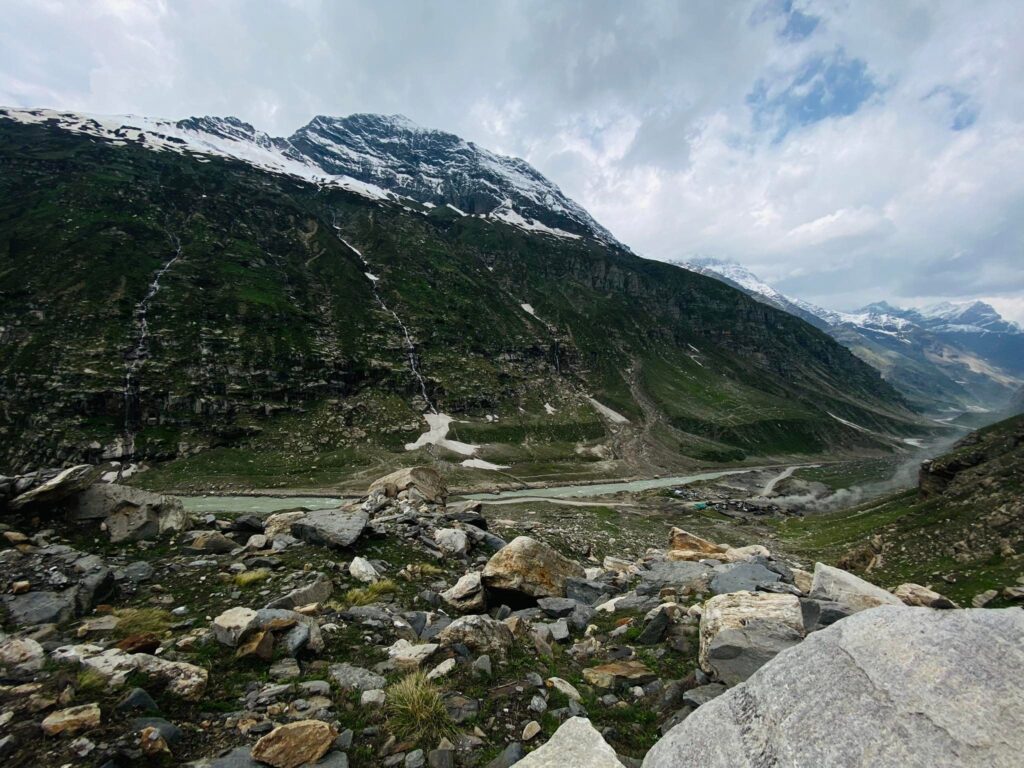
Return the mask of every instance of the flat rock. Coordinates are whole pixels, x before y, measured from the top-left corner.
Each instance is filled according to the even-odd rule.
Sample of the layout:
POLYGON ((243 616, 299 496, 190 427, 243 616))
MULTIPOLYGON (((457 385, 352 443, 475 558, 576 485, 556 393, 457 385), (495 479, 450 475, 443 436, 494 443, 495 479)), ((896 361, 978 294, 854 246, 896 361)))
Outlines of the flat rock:
POLYGON ((257 611, 244 607, 234 607, 223 612, 213 619, 212 626, 215 638, 222 644, 232 647, 236 647, 244 634, 257 624, 257 611))
POLYGON ((1024 669, 1024 613, 1019 609, 937 611, 920 607, 885 606, 863 611, 813 635, 768 662, 742 684, 702 706, 655 744, 643 761, 643 768, 742 768, 822 766, 833 768, 931 768, 938 766, 969 768, 1017 768, 1024 753, 1024 686, 1017 671, 1024 669))
POLYGON ((678 590, 689 589, 696 591, 700 591, 706 588, 708 580, 712 571, 711 567, 702 563, 689 561, 659 561, 651 564, 645 569, 640 572, 640 577, 644 583, 648 584, 655 589, 662 589, 668 587, 672 587, 678 590))
POLYGON ((780 575, 758 563, 748 562, 735 562, 714 567, 714 573, 710 582, 710 590, 717 595, 743 591, 755 591, 760 584, 774 584, 780 580, 780 575))
POLYGON ((313 582, 302 587, 296 588, 285 595, 267 604, 265 608, 275 608, 292 609, 314 603, 321 603, 326 601, 333 592, 333 584, 330 578, 324 573, 318 572, 313 582))
POLYGON ((328 672, 342 690, 347 691, 356 690, 360 691, 385 688, 386 680, 384 676, 374 673, 369 670, 346 663, 330 665, 328 672))
POLYGON ((848 606, 855 612, 882 605, 903 605, 902 601, 891 593, 846 571, 820 563, 815 564, 812 586, 809 596, 816 599, 830 600, 848 606))
POLYGON ((42 507, 51 506, 70 496, 86 489, 97 481, 105 468, 101 466, 85 465, 77 465, 64 470, 51 479, 20 495, 8 503, 8 507, 12 510, 19 510, 29 506, 42 507))
POLYGON ((99 727, 101 723, 101 711, 99 705, 95 703, 72 707, 51 713, 43 720, 41 726, 44 733, 51 736, 63 734, 72 734, 99 727))
POLYGON ((331 726, 319 720, 302 720, 278 727, 258 740, 252 749, 252 758, 275 768, 297 768, 306 763, 315 763, 329 750, 337 734, 331 726))
POLYGON ((781 651, 800 642, 805 634, 804 620, 799 599, 789 594, 738 592, 712 597, 704 605, 700 621, 700 641, 699 662, 702 669, 727 685, 735 685, 748 677, 761 666, 781 651))
POLYGON ((635 660, 617 661, 583 670, 583 676, 586 681, 599 688, 610 689, 643 685, 656 679, 657 675, 643 663, 635 660))
POLYGON ((364 511, 339 508, 312 511, 291 523, 291 534, 299 539, 315 545, 343 548, 351 546, 363 532, 369 520, 368 514, 364 511))
POLYGON ((60 624, 68 621, 75 616, 77 608, 77 588, 72 588, 62 592, 44 591, 33 591, 19 595, 2 595, 2 601, 12 623, 20 627, 47 623, 60 624))
POLYGON ((623 768, 614 750, 586 718, 580 717, 571 717, 560 726, 545 744, 527 755, 515 765, 521 768, 567 768, 576 766, 590 768, 623 768))

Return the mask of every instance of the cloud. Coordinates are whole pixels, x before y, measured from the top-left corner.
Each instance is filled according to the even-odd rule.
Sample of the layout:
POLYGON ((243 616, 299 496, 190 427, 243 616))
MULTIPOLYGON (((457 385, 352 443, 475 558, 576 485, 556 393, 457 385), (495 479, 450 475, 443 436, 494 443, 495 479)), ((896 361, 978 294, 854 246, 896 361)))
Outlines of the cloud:
POLYGON ((981 0, 971 3, 785 0, 681 3, 662 0, 627 5, 611 0, 494 0, 420 4, 401 1, 251 0, 100 1, 7 0, 0 32, 0 103, 176 117, 198 114, 234 114, 273 134, 288 134, 317 114, 398 113, 532 162, 642 256, 669 260, 700 254, 738 260, 789 291, 828 306, 850 307, 880 299, 995 297, 1011 308, 1024 286, 1024 71, 1024 8, 1014 0, 981 0))

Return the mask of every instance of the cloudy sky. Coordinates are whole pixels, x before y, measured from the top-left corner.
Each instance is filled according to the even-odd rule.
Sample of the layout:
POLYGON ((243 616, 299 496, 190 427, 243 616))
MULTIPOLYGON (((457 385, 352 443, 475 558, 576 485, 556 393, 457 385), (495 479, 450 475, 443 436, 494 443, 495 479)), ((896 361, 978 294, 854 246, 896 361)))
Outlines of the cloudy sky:
POLYGON ((906 304, 982 297, 1019 322, 1024 318, 1024 3, 1019 0, 906 0, 614 2, 595 0, 452 0, 420 1, 264 0, 71 1, 5 0, 0 28, 0 104, 179 118, 196 114, 236 115, 275 135, 287 135, 317 114, 401 113, 426 126, 448 129, 489 148, 528 159, 640 255, 665 260, 703 256, 738 261, 791 294, 844 310, 879 298, 906 304))

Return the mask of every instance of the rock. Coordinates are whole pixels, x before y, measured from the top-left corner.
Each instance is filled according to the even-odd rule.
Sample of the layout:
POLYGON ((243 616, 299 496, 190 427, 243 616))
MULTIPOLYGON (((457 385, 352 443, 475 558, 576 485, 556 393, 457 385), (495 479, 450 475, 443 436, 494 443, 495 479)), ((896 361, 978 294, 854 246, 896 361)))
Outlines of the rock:
POLYGON ((944 609, 958 608, 957 604, 938 593, 926 587, 911 583, 905 583, 898 586, 892 593, 906 605, 944 609))
POLYGON ((427 674, 427 680, 433 680, 448 675, 456 668, 456 660, 452 657, 441 662, 427 674))
POLYGON ((405 758, 404 765, 405 768, 422 768, 426 765, 425 752, 421 749, 417 749, 408 753, 405 758))
POLYGON ((803 615, 805 631, 808 633, 820 630, 856 612, 848 606, 831 601, 815 600, 811 598, 800 598, 801 610, 803 615))
POLYGON ((747 562, 736 562, 715 567, 710 583, 710 588, 713 593, 718 595, 742 591, 756 591, 759 584, 772 584, 780 580, 780 575, 766 568, 759 563, 747 562))
POLYGON ((95 703, 77 706, 51 713, 43 720, 41 725, 43 732, 50 736, 65 734, 72 734, 99 727, 101 723, 101 711, 99 705, 95 703))
POLYGON ((779 652, 800 642, 806 634, 799 599, 789 594, 738 592, 713 597, 705 603, 700 622, 700 641, 699 662, 702 669, 728 685, 733 685, 745 679, 779 652))
POLYGON ((51 479, 18 496, 8 503, 8 507, 13 511, 19 510, 27 507, 48 507, 86 489, 98 480, 104 469, 102 466, 84 465, 77 465, 64 470, 51 479))
POLYGON ((34 591, 18 595, 3 595, 2 601, 11 622, 20 627, 42 624, 61 624, 68 621, 75 616, 77 607, 77 587, 62 592, 44 591, 34 591))
POLYGON ((240 643, 236 652, 236 658, 250 658, 254 657, 265 661, 269 661, 273 658, 274 640, 274 634, 268 629, 260 629, 249 635, 247 639, 240 643))
POLYGON ((815 566, 812 586, 809 596, 816 599, 830 600, 849 606, 854 612, 881 605, 902 605, 901 600, 885 590, 843 570, 829 566, 819 562, 815 566))
POLYGON ((568 598, 554 597, 540 598, 537 602, 538 607, 548 616, 552 618, 564 618, 570 616, 573 612, 580 604, 576 601, 568 598))
POLYGON ((359 510, 348 510, 344 508, 311 511, 291 524, 291 534, 299 539, 315 545, 343 548, 350 546, 360 537, 370 518, 366 512, 359 510))
POLYGON ((616 661, 583 670, 583 677, 589 683, 597 687, 607 689, 615 689, 647 684, 658 677, 654 672, 641 662, 633 660, 626 661, 616 661))
POLYGON ((445 554, 457 556, 462 556, 466 554, 469 547, 469 543, 467 535, 464 531, 452 528, 437 529, 434 533, 434 540, 441 551, 445 554))
POLYGON ((480 708, 480 703, 477 699, 468 697, 457 693, 452 692, 444 695, 443 699, 445 708, 449 716, 455 724, 460 724, 475 718, 479 714, 480 708))
POLYGON ((553 689, 563 694, 572 701, 578 702, 582 702, 582 697, 578 690, 567 681, 559 677, 549 677, 545 682, 545 686, 553 689))
POLYGON ((766 559, 770 557, 771 553, 766 547, 759 545, 749 545, 744 547, 732 548, 728 548, 717 557, 728 562, 734 562, 751 561, 759 558, 766 559))
POLYGON ((125 713, 134 711, 155 712, 159 712, 159 707, 147 691, 142 688, 135 687, 129 693, 122 698, 115 708, 119 712, 125 713))
POLYGON ((453 587, 441 593, 441 598, 450 606, 457 611, 463 613, 476 613, 484 611, 486 606, 485 594, 482 583, 480 572, 470 572, 461 577, 453 587))
POLYGON ((524 728, 521 737, 523 741, 530 741, 541 732, 541 726, 537 721, 533 720, 528 723, 524 728))
POLYGON ((636 640, 637 644, 642 645, 651 645, 659 643, 671 622, 668 610, 661 609, 655 615, 645 626, 636 640))
POLYGON ((611 590, 609 586, 600 582, 592 581, 586 579, 572 578, 566 579, 566 597, 587 605, 593 605, 603 597, 609 594, 611 590))
POLYGON ((704 591, 712 571, 711 567, 702 563, 686 561, 658 561, 651 564, 639 573, 641 580, 652 589, 657 590, 668 588, 674 588, 678 593, 686 590, 697 591, 704 591))
POLYGON ((726 692, 729 689, 724 685, 720 683, 711 683, 688 690, 684 693, 682 699, 683 704, 695 708, 703 705, 726 692))
POLYGON ((507 625, 484 615, 468 615, 456 619, 439 633, 438 640, 442 645, 449 647, 461 643, 475 653, 495 656, 501 659, 505 659, 514 645, 514 636, 507 625))
POLYGON ((333 584, 330 578, 322 572, 318 572, 314 581, 307 585, 293 590, 284 596, 267 604, 265 608, 275 608, 292 609, 314 603, 323 603, 329 598, 333 591, 333 584))
POLYGON ((768 662, 745 682, 696 710, 649 750, 642 768, 753 768, 766 765, 852 768, 869 764, 875 768, 925 768, 954 765, 969 768, 1009 768, 1019 765, 1024 749, 1024 687, 1013 670, 1024 669, 1024 613, 1018 609, 941 611, 902 606, 867 609, 809 637, 802 643, 768 662))
POLYGON ((142 653, 130 654, 118 648, 104 649, 95 645, 86 644, 57 647, 50 656, 58 662, 75 663, 94 670, 110 679, 111 685, 123 685, 128 675, 134 671, 162 680, 166 685, 167 691, 188 701, 196 701, 202 698, 208 679, 207 669, 183 662, 171 661, 155 656, 142 653))
POLYGON ((712 557, 724 551, 726 547, 720 547, 719 545, 690 533, 678 527, 673 527, 670 532, 669 537, 670 549, 675 550, 684 550, 695 551, 703 553, 708 557, 712 557))
POLYGON ((583 579, 585 575, 583 568, 578 564, 564 557, 547 545, 525 536, 520 536, 492 556, 485 566, 481 575, 482 582, 487 589, 502 593, 511 593, 530 598, 553 597, 564 597, 568 578, 583 579))
POLYGON ((796 587, 805 594, 809 594, 813 585, 813 574, 805 570, 797 568, 792 568, 793 580, 796 587))
POLYGON ((492 665, 490 657, 485 654, 476 658, 472 664, 473 671, 478 675, 485 678, 489 678, 492 673, 492 665))
POLYGON ((431 467, 420 466, 400 469, 374 481, 366 492, 370 495, 379 490, 392 497, 403 491, 415 488, 424 499, 429 502, 443 504, 447 496, 447 488, 439 473, 431 467))
POLYGON ((303 720, 280 726, 258 740, 252 749, 252 758, 275 768, 296 768, 306 763, 315 763, 329 750, 337 734, 331 726, 324 722, 316 720, 303 720))
POLYGON ((362 557, 354 557, 349 566, 349 572, 352 577, 364 583, 371 583, 377 581, 380 575, 371 563, 366 559, 362 557))
POLYGON ((215 637, 221 644, 233 647, 237 646, 240 640, 257 622, 257 611, 244 607, 234 607, 218 615, 212 622, 212 627, 215 637))
POLYGON ((515 764, 520 768, 567 768, 576 766, 590 768, 624 768, 612 748, 585 717, 571 717, 560 726, 546 743, 515 764))
POLYGON ((328 672, 335 681, 341 690, 346 691, 356 690, 361 691, 383 688, 386 684, 385 677, 360 667, 354 666, 347 663, 330 665, 328 672))
POLYGON ((78 494, 70 511, 73 518, 80 521, 102 519, 112 542, 135 541, 154 538, 166 532, 187 530, 191 522, 190 516, 184 509, 178 497, 157 494, 135 488, 114 484, 97 484, 78 494))
POLYGON ((513 765, 521 764, 525 753, 521 743, 514 742, 507 745, 505 749, 495 758, 486 764, 485 768, 509 768, 513 765))
POLYGON ((42 669, 45 658, 45 652, 43 648, 36 640, 26 637, 22 638, 12 637, 0 642, 0 665, 7 670, 7 675, 20 676, 30 675, 42 669))
POLYGON ((402 669, 417 669, 441 647, 436 643, 430 643, 414 644, 402 637, 387 649, 388 656, 402 669))
POLYGON ((383 707, 386 702, 386 695, 384 690, 376 689, 362 691, 360 698, 360 706, 365 708, 378 709, 383 707))
POLYGON ((272 541, 275 537, 285 534, 291 534, 291 525, 295 522, 302 519, 306 516, 306 511, 301 509, 276 513, 269 516, 264 520, 264 533, 268 541, 272 541))
POLYGON ((268 671, 269 677, 273 680, 277 681, 290 680, 300 676, 301 670, 297 661, 293 658, 286 657, 272 664, 268 671))
POLYGON ((144 561, 136 561, 125 566, 123 573, 125 578, 134 583, 139 583, 149 580, 154 574, 155 570, 152 565, 144 561))
POLYGON ((974 608, 982 608, 996 598, 999 594, 997 590, 993 589, 989 589, 973 597, 971 603, 974 608))
POLYGON ((201 533, 193 539, 186 547, 187 550, 196 553, 203 553, 224 554, 232 552, 238 545, 234 541, 217 531, 207 531, 201 533))

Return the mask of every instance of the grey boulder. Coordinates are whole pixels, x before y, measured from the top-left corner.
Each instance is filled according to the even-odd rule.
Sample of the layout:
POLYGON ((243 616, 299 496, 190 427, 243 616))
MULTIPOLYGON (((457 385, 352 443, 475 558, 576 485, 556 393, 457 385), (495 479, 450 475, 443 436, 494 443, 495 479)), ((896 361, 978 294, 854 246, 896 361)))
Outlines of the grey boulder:
POLYGON ((520 768, 566 768, 570 766, 585 766, 589 768, 623 768, 613 748, 607 744, 601 735, 585 717, 571 717, 560 726, 546 743, 515 764, 520 768))
POLYGON ((291 524, 291 535, 310 544, 342 548, 348 547, 358 539, 369 521, 369 513, 360 510, 339 509, 313 510, 291 524))
POLYGON ((700 707, 650 749, 642 768, 746 768, 810 766, 896 768, 1017 768, 1024 753, 1024 684, 1018 670, 1024 669, 1024 612, 1018 609, 937 611, 926 608, 885 606, 860 612, 808 637, 804 642, 776 656, 742 684, 700 707))

